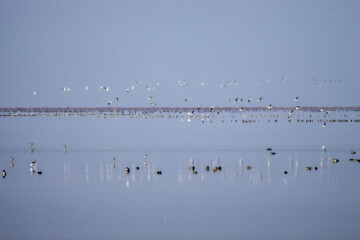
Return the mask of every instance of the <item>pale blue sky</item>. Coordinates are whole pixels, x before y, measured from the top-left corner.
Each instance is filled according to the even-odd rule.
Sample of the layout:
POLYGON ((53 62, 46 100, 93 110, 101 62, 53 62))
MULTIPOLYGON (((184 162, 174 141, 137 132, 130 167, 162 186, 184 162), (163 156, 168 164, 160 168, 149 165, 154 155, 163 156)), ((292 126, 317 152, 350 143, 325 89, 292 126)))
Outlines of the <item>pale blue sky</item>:
POLYGON ((153 96, 153 101, 159 106, 236 106, 225 102, 226 99, 264 97, 263 103, 241 104, 245 106, 265 106, 269 104, 285 106, 298 105, 339 105, 352 106, 359 105, 358 91, 360 87, 359 76, 360 48, 359 1, 167 1, 0 1, 0 76, 2 87, 0 91, 0 106, 106 106, 109 100, 114 101, 113 106, 149 106, 147 96, 153 96), (238 82, 237 86, 222 88, 218 86, 234 80, 238 82), (135 90, 127 94, 124 89, 130 88, 137 81, 142 81, 143 85, 136 85, 135 90), (157 91, 146 92, 145 86, 153 87, 157 83, 161 83, 157 91), (186 80, 190 85, 180 88, 176 82, 186 80), (110 86, 110 92, 99 91, 101 85, 110 86), (321 81, 321 87, 314 83, 313 76, 321 81), (64 86, 71 88, 70 92, 60 92, 64 86), (257 78, 265 80, 257 85, 253 80, 257 78), (294 96, 300 96, 299 104, 293 101, 294 96), (193 98, 190 102, 183 102, 186 97, 193 98), (115 103, 115 96, 120 96, 120 101, 115 103), (287 81, 282 82, 280 77, 286 77, 287 81), (39 95, 33 96, 35 90, 39 91, 39 95), (200 82, 206 82, 202 88, 200 82), (90 88, 85 92, 86 84, 90 88), (333 82, 339 78, 341 82, 333 82))

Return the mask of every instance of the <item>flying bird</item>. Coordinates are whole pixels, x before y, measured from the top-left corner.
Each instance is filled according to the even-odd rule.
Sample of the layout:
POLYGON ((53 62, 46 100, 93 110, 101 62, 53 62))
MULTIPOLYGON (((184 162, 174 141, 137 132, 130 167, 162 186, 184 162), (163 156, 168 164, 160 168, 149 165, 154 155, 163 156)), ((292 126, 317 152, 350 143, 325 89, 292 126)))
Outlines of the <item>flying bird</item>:
POLYGON ((104 86, 100 86, 100 90, 102 90, 102 89, 108 92, 109 90, 109 85, 108 87, 104 86))
POLYGON ((34 96, 38 94, 39 92, 38 91, 34 91, 33 94, 34 96))
POLYGON ((185 103, 187 101, 191 101, 191 98, 187 97, 185 100, 185 103))
POLYGON ((70 91, 71 89, 67 87, 63 87, 65 88, 61 88, 61 91, 66 92, 70 91))

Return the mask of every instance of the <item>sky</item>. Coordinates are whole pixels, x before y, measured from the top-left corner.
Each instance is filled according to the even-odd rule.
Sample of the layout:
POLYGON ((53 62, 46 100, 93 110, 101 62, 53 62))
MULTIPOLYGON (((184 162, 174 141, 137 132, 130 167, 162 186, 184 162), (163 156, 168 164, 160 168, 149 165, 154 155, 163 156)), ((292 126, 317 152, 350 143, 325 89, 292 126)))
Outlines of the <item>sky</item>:
POLYGON ((182 1, 8 1, 1 0, 0 8, 0 107, 57 107, 76 106, 106 107, 109 100, 113 102, 111 106, 129 107, 134 106, 138 107, 149 106, 148 96, 159 106, 175 107, 180 106, 264 106, 270 104, 277 106, 303 105, 308 106, 358 106, 359 102, 360 48, 360 28, 359 1, 202 1, 196 0, 182 1), (234 104, 225 102, 236 98, 253 99, 251 103, 234 104), (100 86, 110 86, 109 91, 100 90, 100 86), (187 86, 179 86, 177 81, 188 82, 187 86), (68 92, 60 91, 63 87, 71 88, 68 92), (146 86, 152 89, 157 86, 157 90, 147 91, 146 86), (299 95, 299 103, 292 101, 299 95), (134 85, 134 91, 125 92, 134 85), (263 102, 254 101, 263 96, 263 102), (192 101, 184 101, 188 96, 192 101))

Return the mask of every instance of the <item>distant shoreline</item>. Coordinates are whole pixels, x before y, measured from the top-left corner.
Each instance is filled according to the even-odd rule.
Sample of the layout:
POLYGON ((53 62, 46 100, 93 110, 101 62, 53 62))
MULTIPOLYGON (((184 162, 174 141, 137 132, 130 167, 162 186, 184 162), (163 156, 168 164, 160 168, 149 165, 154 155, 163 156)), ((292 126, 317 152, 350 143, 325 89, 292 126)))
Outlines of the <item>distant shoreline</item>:
MULTIPOLYGON (((17 113, 21 112, 28 113, 32 112, 33 113, 42 112, 46 113, 61 112, 150 112, 190 112, 194 111, 199 112, 243 112, 266 111, 291 111, 295 109, 295 107, 277 107, 275 106, 270 109, 267 107, 215 107, 217 106, 211 107, 207 106, 205 107, 4 107, 0 108, 0 112, 5 113, 17 113)), ((295 111, 320 112, 322 108, 325 111, 360 111, 360 106, 347 107, 345 106, 321 107, 315 106, 304 106, 295 111)))

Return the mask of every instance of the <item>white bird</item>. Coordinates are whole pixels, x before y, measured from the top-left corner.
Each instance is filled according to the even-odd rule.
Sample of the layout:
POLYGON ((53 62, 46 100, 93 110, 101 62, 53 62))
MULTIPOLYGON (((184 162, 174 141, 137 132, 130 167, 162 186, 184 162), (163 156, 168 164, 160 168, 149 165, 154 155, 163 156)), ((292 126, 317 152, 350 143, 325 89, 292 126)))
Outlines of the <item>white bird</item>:
POLYGON ((295 110, 299 110, 299 106, 297 106, 296 105, 295 110))
POLYGON ((262 102, 263 97, 260 97, 258 100, 258 102, 262 102))
POLYGON ((205 82, 201 82, 201 86, 205 86, 205 82))
POLYGON ((187 97, 185 100, 185 103, 187 101, 191 101, 191 98, 187 97))
POLYGON ((130 89, 126 89, 126 92, 129 93, 130 91, 130 89))
POLYGON ((107 105, 108 103, 108 105, 112 104, 112 101, 108 101, 107 105))
POLYGON ((86 86, 85 87, 85 91, 88 91, 88 88, 90 87, 86 86))
POLYGON ((34 91, 33 94, 34 96, 38 94, 39 92, 38 91, 34 91))
POLYGON ((322 126, 322 127, 326 127, 326 121, 322 126))
POLYGON ((152 96, 150 96, 149 95, 148 100, 152 100, 152 96))
POLYGON ((324 144, 322 147, 323 152, 324 151, 326 151, 326 146, 324 144))
POLYGON ((35 166, 36 162, 37 161, 32 161, 34 162, 31 162, 29 166, 31 167, 35 166))
MULTIPOLYGON (((180 79, 178 82, 177 80, 177 85, 182 86, 187 86, 188 84, 184 79, 183 83, 180 79)), ((158 84, 158 86, 159 86, 159 85, 158 84)))
POLYGON ((298 101, 299 97, 297 96, 294 100, 296 103, 298 101))
POLYGON ((104 86, 100 86, 100 90, 104 89, 104 90, 108 92, 109 90, 109 85, 108 87, 104 86))
POLYGON ((248 103, 250 103, 252 99, 250 98, 248 98, 248 103))
POLYGON ((71 90, 71 89, 65 86, 64 88, 61 88, 61 92, 62 91, 66 92, 71 90))
POLYGON ((269 109, 273 109, 273 108, 272 104, 269 104, 267 108, 269 109))

